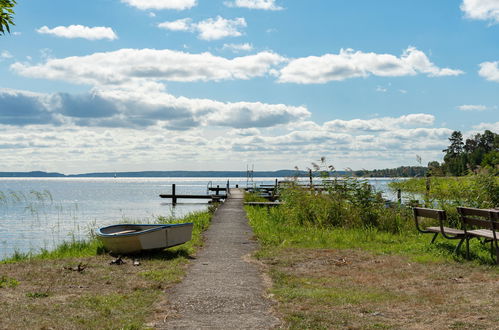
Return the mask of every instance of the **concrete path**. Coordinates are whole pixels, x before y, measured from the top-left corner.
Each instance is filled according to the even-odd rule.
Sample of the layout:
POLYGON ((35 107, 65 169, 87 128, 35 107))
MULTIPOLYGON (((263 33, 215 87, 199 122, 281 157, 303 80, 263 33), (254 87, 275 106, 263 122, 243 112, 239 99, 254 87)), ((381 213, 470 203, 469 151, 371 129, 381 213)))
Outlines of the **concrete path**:
POLYGON ((190 267, 187 275, 183 282, 174 288, 168 298, 169 302, 164 313, 165 318, 162 322, 155 324, 157 329, 268 329, 280 326, 280 321, 271 313, 271 302, 266 298, 261 276, 257 265, 244 260, 257 248, 257 243, 251 239, 252 233, 251 229, 248 225, 246 215, 243 209, 243 192, 237 189, 231 189, 231 197, 216 211, 210 227, 205 234, 206 243, 190 267))

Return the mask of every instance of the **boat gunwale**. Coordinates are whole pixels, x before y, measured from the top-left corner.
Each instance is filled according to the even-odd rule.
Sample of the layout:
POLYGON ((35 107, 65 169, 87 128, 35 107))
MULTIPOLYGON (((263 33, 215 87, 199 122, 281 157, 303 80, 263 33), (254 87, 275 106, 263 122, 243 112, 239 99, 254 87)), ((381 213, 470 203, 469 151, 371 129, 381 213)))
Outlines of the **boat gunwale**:
POLYGON ((136 236, 148 233, 173 227, 178 227, 190 225, 193 226, 193 223, 189 222, 190 223, 167 224, 119 224, 102 227, 97 230, 96 235, 100 237, 115 237, 132 236, 136 236), (111 234, 103 233, 102 230, 109 228, 118 227, 120 226, 126 226, 139 227, 137 226, 155 227, 153 228, 147 229, 129 233, 118 234, 114 234, 110 233, 111 234))

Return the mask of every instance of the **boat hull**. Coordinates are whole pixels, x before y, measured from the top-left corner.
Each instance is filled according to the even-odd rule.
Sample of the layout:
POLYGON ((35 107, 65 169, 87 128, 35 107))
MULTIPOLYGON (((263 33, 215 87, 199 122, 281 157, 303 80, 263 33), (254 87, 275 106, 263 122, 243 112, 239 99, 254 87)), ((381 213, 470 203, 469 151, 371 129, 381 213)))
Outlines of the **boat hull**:
POLYGON ((183 223, 181 224, 149 225, 150 224, 122 224, 99 228, 97 232, 97 236, 103 243, 105 248, 109 251, 116 254, 128 254, 148 250, 162 249, 182 244, 188 241, 192 238, 192 233, 193 223, 183 223))

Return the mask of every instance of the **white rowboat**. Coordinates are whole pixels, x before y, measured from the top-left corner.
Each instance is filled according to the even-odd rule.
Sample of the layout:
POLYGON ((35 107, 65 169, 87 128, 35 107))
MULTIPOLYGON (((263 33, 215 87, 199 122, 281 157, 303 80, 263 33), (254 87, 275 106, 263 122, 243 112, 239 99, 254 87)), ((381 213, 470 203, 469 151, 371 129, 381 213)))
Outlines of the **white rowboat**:
POLYGON ((193 223, 182 223, 180 224, 165 224, 161 225, 153 224, 121 224, 104 227, 97 229, 97 236, 103 243, 105 248, 109 251, 116 254, 124 254, 135 253, 146 250, 162 249, 182 244, 188 241, 192 238, 192 233, 193 223))

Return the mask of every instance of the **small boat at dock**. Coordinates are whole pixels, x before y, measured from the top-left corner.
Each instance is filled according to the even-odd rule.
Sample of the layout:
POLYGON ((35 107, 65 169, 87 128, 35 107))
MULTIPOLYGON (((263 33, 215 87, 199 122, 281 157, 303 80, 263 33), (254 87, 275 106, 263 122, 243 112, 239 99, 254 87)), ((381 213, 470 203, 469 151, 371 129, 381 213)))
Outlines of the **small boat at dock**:
POLYGON ((116 254, 123 254, 136 253, 145 250, 149 250, 162 249, 182 244, 188 241, 192 238, 192 233, 193 223, 181 223, 179 224, 120 224, 99 228, 96 233, 98 238, 103 242, 105 248, 109 251, 116 254))

